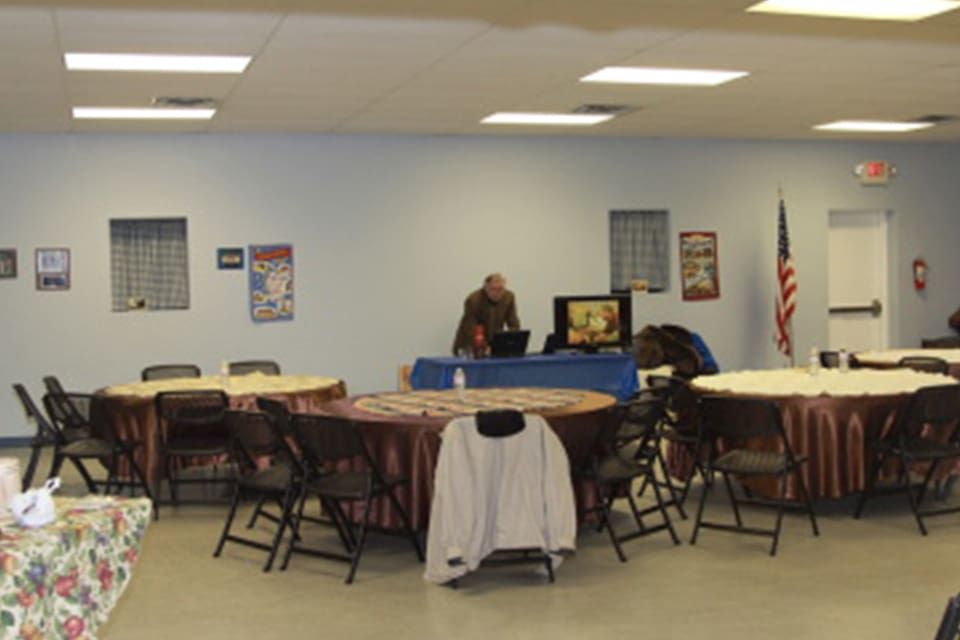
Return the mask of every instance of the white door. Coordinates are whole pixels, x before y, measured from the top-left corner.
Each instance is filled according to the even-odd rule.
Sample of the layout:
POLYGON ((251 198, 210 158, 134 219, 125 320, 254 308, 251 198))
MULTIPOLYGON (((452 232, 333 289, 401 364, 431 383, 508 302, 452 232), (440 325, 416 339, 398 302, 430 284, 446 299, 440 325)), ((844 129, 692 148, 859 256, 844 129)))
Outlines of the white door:
POLYGON ((887 268, 887 212, 879 210, 842 211, 837 210, 829 212, 828 264, 829 348, 836 350, 842 348, 853 351, 887 348, 889 331, 887 268))

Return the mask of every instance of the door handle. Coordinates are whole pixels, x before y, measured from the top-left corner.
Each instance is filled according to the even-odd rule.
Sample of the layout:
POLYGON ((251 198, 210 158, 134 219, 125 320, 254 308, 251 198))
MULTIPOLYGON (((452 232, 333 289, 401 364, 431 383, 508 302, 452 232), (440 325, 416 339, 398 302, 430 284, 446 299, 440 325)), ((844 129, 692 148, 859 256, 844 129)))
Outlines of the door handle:
POLYGON ((828 312, 832 314, 870 313, 874 317, 878 317, 882 314, 883 308, 882 302, 878 299, 873 299, 869 305, 857 306, 845 306, 829 307, 828 312))

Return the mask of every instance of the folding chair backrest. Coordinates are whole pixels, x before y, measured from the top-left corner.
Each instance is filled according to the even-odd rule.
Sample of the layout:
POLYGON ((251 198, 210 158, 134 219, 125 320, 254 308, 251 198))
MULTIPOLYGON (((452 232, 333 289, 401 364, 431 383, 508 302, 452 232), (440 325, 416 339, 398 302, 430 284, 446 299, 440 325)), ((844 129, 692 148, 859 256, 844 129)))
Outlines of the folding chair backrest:
POLYGON ((201 377, 201 371, 198 366, 190 364, 164 364, 162 365, 155 365, 144 368, 141 373, 141 380, 144 381, 179 378, 201 377))
POLYGON ((243 375, 258 372, 268 375, 280 375, 281 371, 278 363, 271 360, 250 360, 246 361, 229 362, 228 367, 230 375, 243 375))
POLYGON ((898 367, 903 368, 909 368, 914 370, 923 372, 949 374, 949 363, 943 359, 935 357, 921 356, 911 356, 902 358, 898 361, 898 367))
POLYGON ((652 430, 657 427, 664 418, 665 413, 664 406, 664 401, 656 396, 652 396, 630 401, 624 404, 624 410, 623 421, 648 428, 652 430))
POLYGON ((258 460, 264 458, 282 462, 291 462, 294 458, 292 451, 268 414, 257 412, 229 410, 224 415, 225 422, 229 430, 234 448, 241 454, 237 459, 246 461, 255 469, 258 460))
POLYGON ((778 437, 786 444, 780 412, 776 404, 769 400, 752 398, 739 398, 724 396, 707 396, 702 399, 701 408, 703 423, 709 437, 734 438, 745 439, 769 437, 778 437))
POLYGON ((56 376, 52 375, 48 375, 42 379, 48 393, 65 393, 65 390, 56 376))
POLYGON ((100 407, 95 397, 89 394, 75 393, 69 393, 62 391, 50 391, 44 396, 42 401, 55 427, 64 433, 72 431, 91 429, 95 418, 99 418, 99 415, 94 416, 94 411, 99 411, 100 407))
POLYGON ((595 458, 609 455, 617 448, 618 440, 617 435, 622 426, 627 409, 625 404, 617 404, 604 412, 600 417, 600 427, 597 431, 593 446, 590 450, 584 452, 585 458, 577 461, 571 460, 571 465, 576 464, 580 466, 591 466, 595 458))
POLYGON ((291 434, 290 421, 290 412, 286 403, 266 397, 257 397, 256 403, 259 410, 269 415, 280 432, 286 434, 291 434))
POLYGON ((27 418, 35 423, 37 428, 37 438, 45 444, 52 444, 56 443, 60 440, 60 436, 54 427, 33 400, 23 385, 15 382, 12 386, 21 403, 27 418))
POLYGON ((518 433, 525 428, 525 421, 522 413, 516 410, 494 410, 478 412, 475 418, 478 432, 484 436, 496 438, 505 437, 518 433))
POLYGON ((699 414, 699 400, 697 395, 690 387, 685 379, 675 376, 650 375, 647 379, 649 388, 664 401, 664 409, 670 416, 675 427, 679 430, 692 432, 698 430, 699 414))
POLYGON ((156 417, 166 423, 166 429, 161 429, 161 433, 166 437, 178 432, 208 435, 211 432, 219 432, 223 427, 224 414, 229 407, 228 398, 221 390, 194 390, 184 391, 161 392, 155 396, 156 417))
POLYGON ((291 418, 291 428, 305 460, 311 466, 322 468, 337 461, 362 458, 370 464, 371 460, 362 439, 353 421, 343 417, 312 414, 292 413, 291 418))
POLYGON ((960 385, 954 384, 948 384, 921 388, 915 393, 907 410, 903 415, 903 419, 898 424, 898 433, 903 435, 920 436, 925 426, 956 426, 960 418, 960 385))

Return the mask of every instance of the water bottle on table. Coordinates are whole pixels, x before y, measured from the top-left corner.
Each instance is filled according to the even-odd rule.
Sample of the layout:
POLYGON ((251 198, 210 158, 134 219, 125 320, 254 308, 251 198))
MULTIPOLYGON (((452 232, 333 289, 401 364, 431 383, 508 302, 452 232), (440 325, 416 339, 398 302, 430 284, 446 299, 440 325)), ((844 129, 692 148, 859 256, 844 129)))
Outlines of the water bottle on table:
POLYGON ((453 376, 453 386, 457 393, 458 398, 462 403, 465 399, 466 379, 465 371, 461 367, 457 367, 453 376))
POLYGON ((817 347, 813 347, 810 353, 808 367, 808 373, 811 375, 818 375, 820 368, 820 356, 819 351, 817 347))
POLYGON ((849 353, 844 349, 840 349, 838 356, 838 368, 840 372, 848 372, 850 367, 850 360, 849 353))

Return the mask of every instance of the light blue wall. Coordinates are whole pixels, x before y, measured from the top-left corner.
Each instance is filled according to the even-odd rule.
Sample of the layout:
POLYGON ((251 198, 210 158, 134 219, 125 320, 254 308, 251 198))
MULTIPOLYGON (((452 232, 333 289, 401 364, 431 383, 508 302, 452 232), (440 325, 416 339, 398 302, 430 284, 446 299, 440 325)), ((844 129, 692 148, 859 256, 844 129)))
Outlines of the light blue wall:
MULTIPOLYGON (((884 209, 892 211, 894 346, 916 346, 921 336, 947 334, 945 319, 960 302, 954 274, 960 273, 958 220, 960 147, 953 145, 757 142, 641 139, 511 138, 269 135, 0 135, 0 246, 19 249, 20 277, 0 282, 5 308, 0 336, 0 380, 4 389, 21 380, 39 397, 41 376, 56 372, 68 387, 83 390, 136 379, 144 364, 193 361, 212 374, 221 360, 273 356, 289 371, 342 377, 355 393, 394 388, 397 366, 423 354, 447 353, 463 296, 489 271, 503 270, 518 295, 521 319, 538 345, 551 326, 551 296, 560 293, 595 293, 608 288, 607 211, 614 208, 665 208, 671 210, 672 260, 677 256, 677 231, 712 230, 719 234, 721 297, 716 301, 681 302, 675 262, 670 292, 636 299, 634 324, 677 322, 701 332, 725 369, 781 365, 771 341, 778 183, 784 188, 799 284, 796 330, 799 353, 826 342, 826 273, 824 252, 829 209, 884 209), (167 216, 188 216, 192 304, 187 312, 111 313, 110 309, 108 220, 112 217, 167 216), (216 247, 292 241, 296 265, 296 321, 256 326, 248 319, 246 273, 214 269, 216 247), (73 253, 73 285, 69 292, 35 292, 32 253, 37 246, 67 246, 73 253), (860 187, 850 169, 865 158, 895 162, 901 174, 887 187, 860 187), (930 263, 929 290, 920 297, 910 287, 909 263, 919 254, 930 263)), ((29 433, 12 392, 0 393, 0 437, 29 433)))

